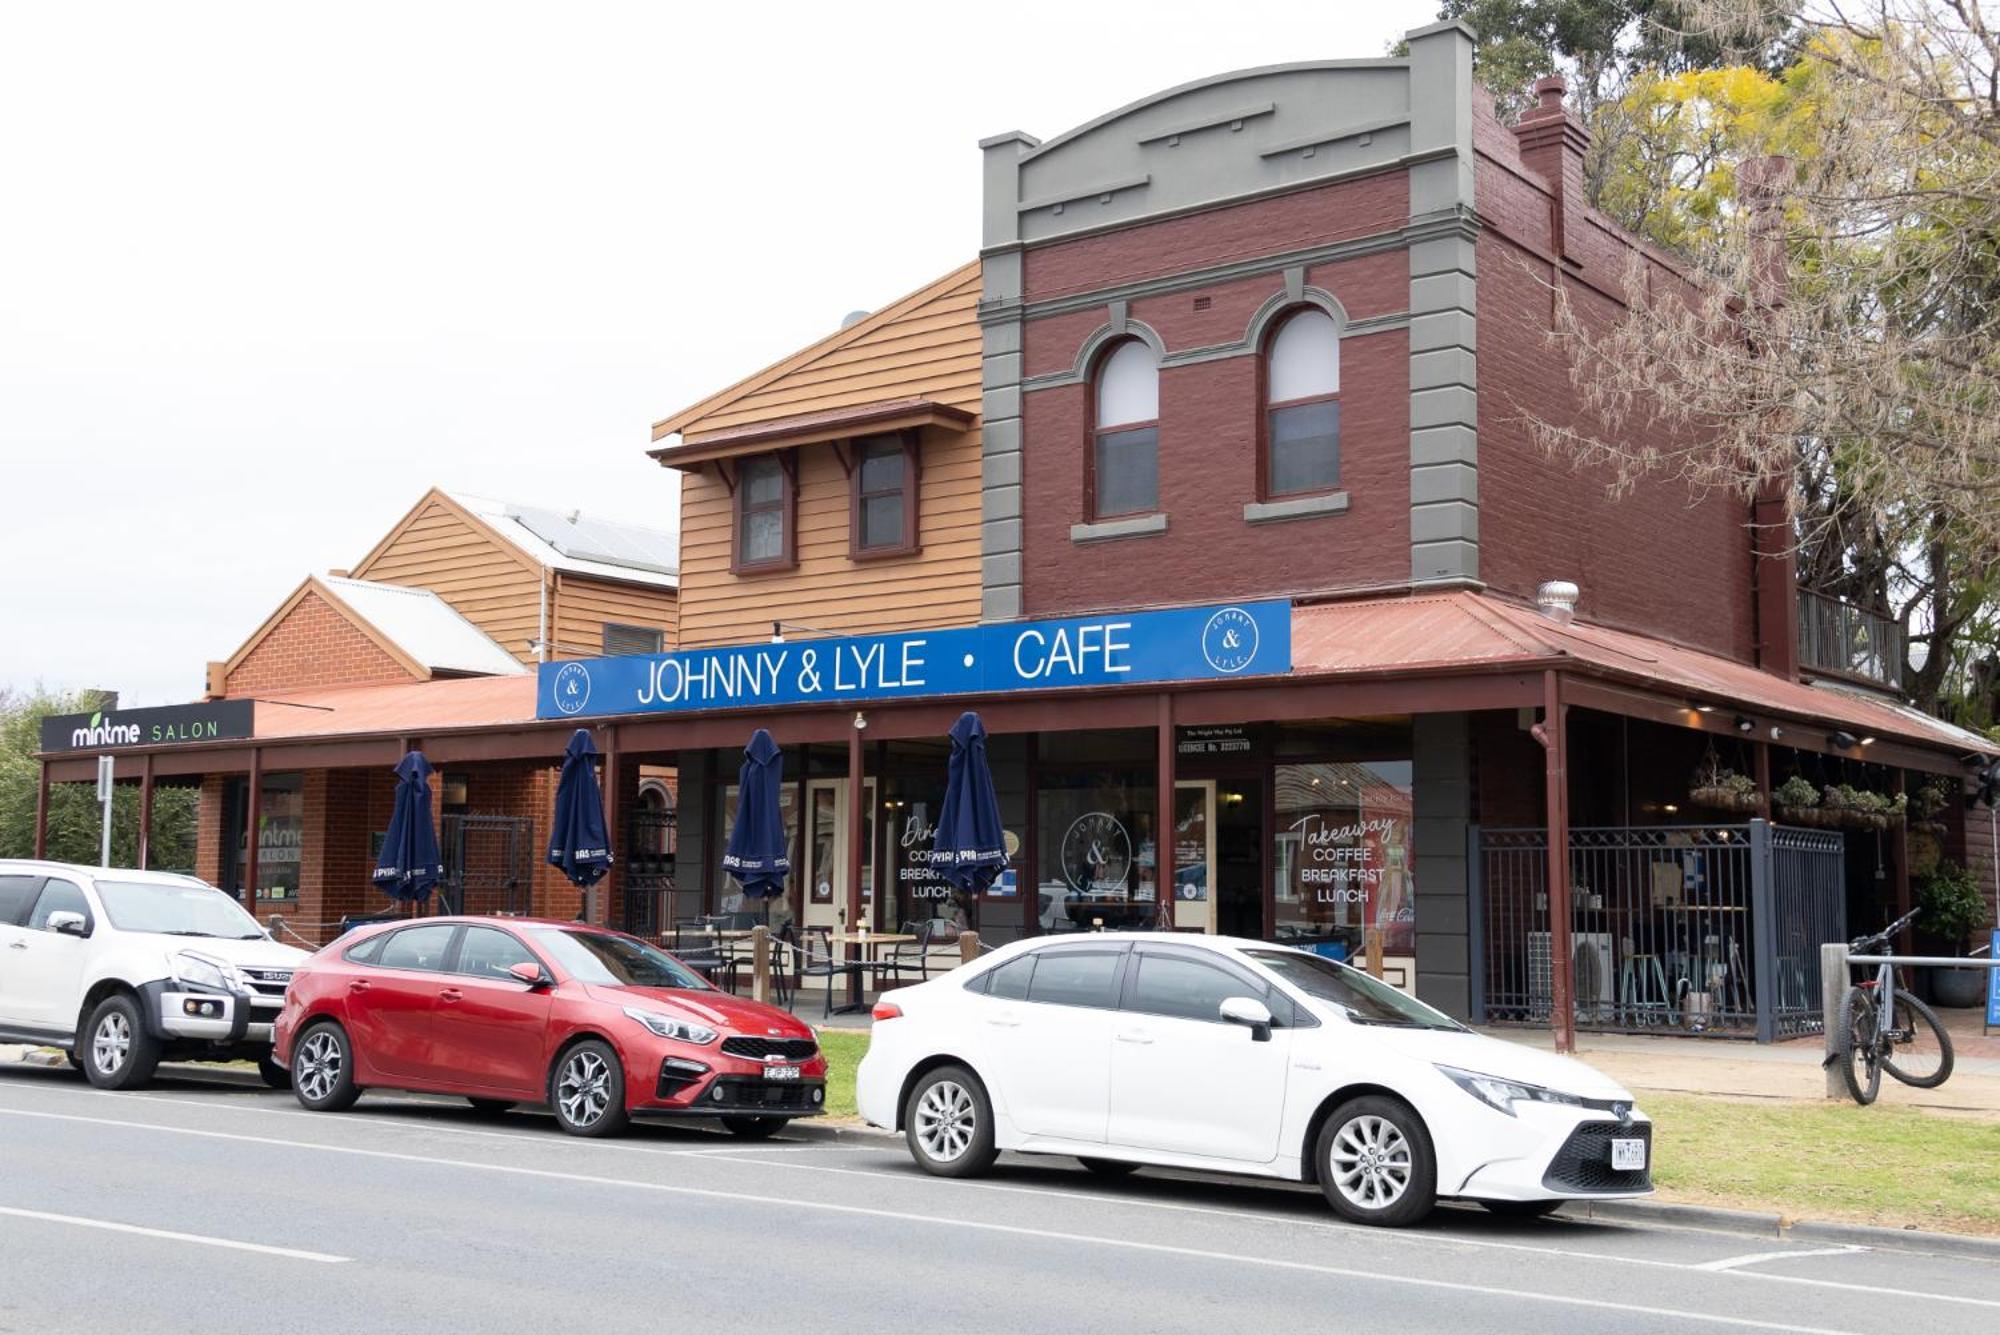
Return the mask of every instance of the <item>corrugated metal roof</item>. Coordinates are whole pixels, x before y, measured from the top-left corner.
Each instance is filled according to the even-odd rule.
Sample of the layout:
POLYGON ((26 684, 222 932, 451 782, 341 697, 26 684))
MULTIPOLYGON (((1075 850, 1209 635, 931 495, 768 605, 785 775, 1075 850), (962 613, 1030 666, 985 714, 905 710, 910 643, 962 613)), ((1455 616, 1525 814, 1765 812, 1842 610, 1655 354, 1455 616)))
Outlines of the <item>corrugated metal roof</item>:
POLYGON ((501 675, 525 675, 525 666, 430 590, 373 581, 328 576, 318 581, 335 597, 403 650, 410 659, 433 671, 501 675))
POLYGON ((651 528, 592 517, 573 511, 520 504, 454 491, 448 496, 542 566, 568 572, 672 588, 678 587, 678 532, 651 528))
POLYGON ((1881 735, 1958 749, 1996 752, 1995 745, 1965 730, 1897 703, 1852 691, 1785 680, 1748 664, 1652 637, 1577 621, 1564 626, 1529 608, 1484 593, 1454 593, 1312 605, 1293 611, 1294 673, 1384 672, 1486 667, 1570 667, 1633 679, 1695 702, 1735 705, 1839 725, 1861 736, 1881 735))

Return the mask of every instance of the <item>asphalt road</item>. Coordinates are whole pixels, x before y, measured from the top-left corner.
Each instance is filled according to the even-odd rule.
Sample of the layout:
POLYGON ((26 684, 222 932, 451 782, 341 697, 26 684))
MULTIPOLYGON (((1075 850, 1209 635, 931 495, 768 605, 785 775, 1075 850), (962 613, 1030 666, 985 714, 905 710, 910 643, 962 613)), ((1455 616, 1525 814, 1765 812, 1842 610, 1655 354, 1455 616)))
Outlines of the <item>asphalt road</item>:
POLYGON ((749 1146, 702 1125, 649 1124, 616 1141, 565 1138, 537 1111, 486 1119, 448 1101, 370 1095, 346 1115, 310 1115, 285 1094, 174 1070, 141 1094, 100 1093, 66 1069, 0 1065, 0 1331, 16 1335, 203 1330, 491 1335, 491 1331, 1258 1332, 1357 1330, 1406 1332, 1891 1331, 1931 1335, 2000 1329, 2000 1265, 1900 1251, 1860 1250, 1696 1231, 1561 1221, 1510 1222, 1451 1207, 1420 1229, 1390 1233, 1344 1226, 1306 1189, 1154 1174, 1101 1183, 1067 1162, 1005 1157, 992 1177, 964 1184, 922 1176, 897 1140, 814 1128, 749 1146))

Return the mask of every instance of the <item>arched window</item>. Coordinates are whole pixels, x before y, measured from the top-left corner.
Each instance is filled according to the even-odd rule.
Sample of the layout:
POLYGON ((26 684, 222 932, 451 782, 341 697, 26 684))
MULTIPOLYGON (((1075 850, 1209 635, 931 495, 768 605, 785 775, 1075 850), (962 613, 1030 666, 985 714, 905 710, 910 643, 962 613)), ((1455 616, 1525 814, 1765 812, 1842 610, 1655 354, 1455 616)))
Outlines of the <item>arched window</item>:
POLYGON ((1153 512, 1158 505, 1158 360, 1152 348, 1140 339, 1129 339, 1117 344, 1099 364, 1095 380, 1091 483, 1092 517, 1101 518, 1153 512))
POLYGON ((1332 490, 1339 484, 1339 335, 1334 319, 1323 310, 1308 306, 1286 317, 1270 340, 1266 355, 1266 406, 1264 484, 1266 497, 1280 497, 1332 490))

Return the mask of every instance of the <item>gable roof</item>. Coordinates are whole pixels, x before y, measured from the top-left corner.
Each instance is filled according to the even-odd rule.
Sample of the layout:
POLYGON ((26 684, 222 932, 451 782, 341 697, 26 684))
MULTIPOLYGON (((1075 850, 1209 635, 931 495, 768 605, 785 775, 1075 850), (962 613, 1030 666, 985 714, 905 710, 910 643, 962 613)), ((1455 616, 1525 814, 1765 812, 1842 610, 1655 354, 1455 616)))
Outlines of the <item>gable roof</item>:
POLYGON ((437 492, 540 566, 565 572, 671 588, 678 586, 678 532, 603 519, 575 510, 564 511, 551 507, 528 505, 465 493, 437 492))
POLYGON ((335 577, 308 576, 222 665, 221 674, 225 681, 285 620, 308 596, 314 594, 415 677, 424 680, 436 675, 525 675, 528 669, 431 591, 372 581, 335 577))
MULTIPOLYGON (((969 288, 971 300, 976 301, 980 274, 980 262, 975 260, 886 305, 862 319, 653 424, 652 440, 659 441, 673 434, 685 432, 770 385, 848 347, 887 335, 893 326, 924 307, 969 288)), ((976 313, 968 302, 964 319, 973 341, 977 339, 976 313)), ((977 372, 978 353, 974 350, 972 365, 977 372)), ((909 397, 899 393, 889 397, 909 397)), ((976 383, 973 401, 977 402, 976 383)))

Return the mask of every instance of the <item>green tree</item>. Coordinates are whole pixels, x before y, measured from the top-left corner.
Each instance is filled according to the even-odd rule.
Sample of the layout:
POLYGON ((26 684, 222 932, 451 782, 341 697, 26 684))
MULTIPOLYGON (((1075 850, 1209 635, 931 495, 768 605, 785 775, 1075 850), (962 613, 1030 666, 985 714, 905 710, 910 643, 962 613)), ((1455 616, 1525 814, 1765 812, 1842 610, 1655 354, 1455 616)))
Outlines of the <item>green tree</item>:
MULTIPOLYGON (((27 693, 0 687, 0 857, 32 857, 40 766, 33 756, 40 748, 40 723, 45 716, 92 711, 101 703, 95 695, 53 693, 38 689, 27 693)), ((52 784, 49 800, 47 854, 51 859, 95 865, 100 855, 101 813, 92 784, 52 784)), ((195 858, 197 792, 190 787, 155 787, 150 863, 158 869, 192 870, 195 858)), ((122 783, 113 794, 112 864, 127 867, 137 863, 140 796, 137 785, 122 783)))

